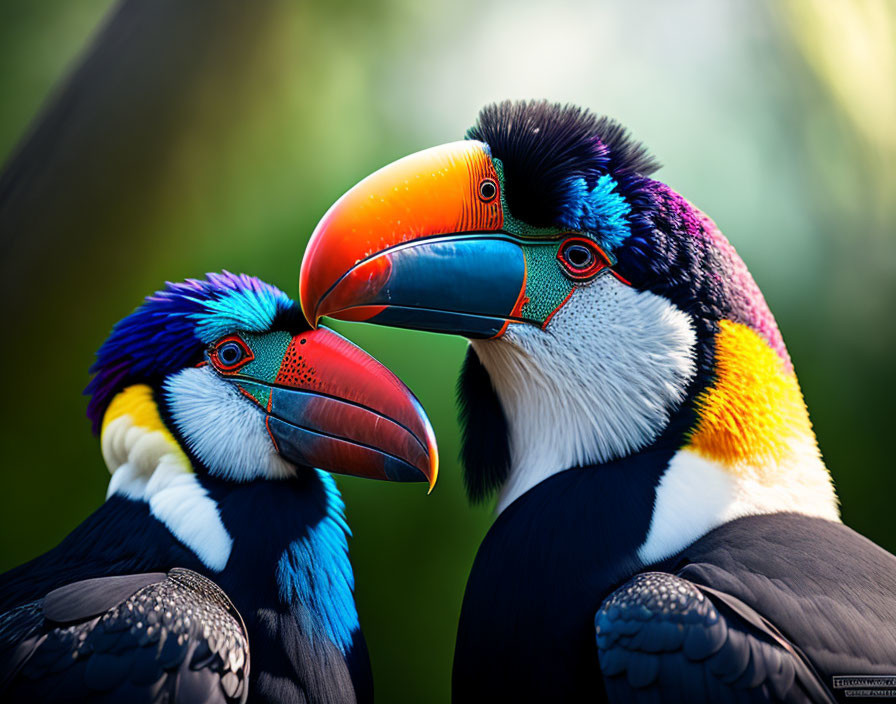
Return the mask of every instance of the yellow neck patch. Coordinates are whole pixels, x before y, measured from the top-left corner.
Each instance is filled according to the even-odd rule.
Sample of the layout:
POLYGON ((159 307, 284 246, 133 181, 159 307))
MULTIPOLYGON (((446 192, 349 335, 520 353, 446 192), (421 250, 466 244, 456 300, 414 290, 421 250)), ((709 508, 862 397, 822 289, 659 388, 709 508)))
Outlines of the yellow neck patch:
POLYGON ((148 449, 145 442, 137 448, 137 443, 142 437, 150 436, 154 439, 155 453, 173 454, 185 467, 190 467, 189 460, 177 441, 162 421, 150 387, 144 384, 137 384, 125 388, 112 399, 104 415, 101 433, 101 441, 110 471, 114 471, 120 464, 130 459, 135 448, 141 450, 148 449))
POLYGON ((104 414, 101 434, 106 431, 111 422, 124 415, 129 415, 134 424, 148 431, 160 431, 173 443, 177 443, 164 424, 160 416, 150 386, 143 384, 138 384, 127 387, 113 398, 104 414))
POLYGON ((736 474, 743 468, 773 468, 787 458, 796 440, 808 440, 814 447, 815 441, 808 414, 798 382, 794 374, 785 369, 779 357, 760 335, 747 326, 727 320, 722 322, 716 340, 715 361, 716 377, 712 385, 697 398, 698 425, 691 435, 687 448, 726 467, 736 474))

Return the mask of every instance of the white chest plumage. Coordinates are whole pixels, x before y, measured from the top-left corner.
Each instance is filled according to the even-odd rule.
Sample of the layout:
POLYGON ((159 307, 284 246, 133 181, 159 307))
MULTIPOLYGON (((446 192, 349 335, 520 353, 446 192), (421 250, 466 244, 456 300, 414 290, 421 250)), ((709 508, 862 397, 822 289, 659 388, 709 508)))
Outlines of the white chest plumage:
POLYGON ((685 395, 686 388, 695 373, 695 334, 688 316, 666 300, 648 292, 639 292, 608 276, 576 291, 543 330, 522 323, 509 326, 502 339, 471 342, 487 371, 507 417, 510 436, 511 471, 497 504, 500 511, 539 482, 567 468, 604 462, 641 450, 658 436, 685 395))
MULTIPOLYGON (((695 335, 690 317, 661 296, 637 291, 607 276, 576 292, 543 331, 525 324, 511 325, 501 339, 471 342, 491 380, 507 418, 511 460, 510 474, 502 489, 497 506, 499 512, 532 487, 560 471, 579 466, 594 465, 638 452, 656 439, 680 404, 695 373, 695 335)), ((727 355, 729 370, 719 367, 716 387, 709 389, 700 410, 706 420, 673 457, 658 483, 650 530, 638 554, 646 564, 670 556, 718 525, 745 515, 792 511, 839 521, 836 496, 820 455, 796 380, 759 336, 740 324, 723 323, 717 356, 727 355)))
POLYGON ((147 502, 152 515, 167 526, 174 536, 194 552, 208 568, 219 571, 226 566, 232 547, 232 539, 222 522, 217 506, 199 482, 188 459, 161 420, 149 386, 136 385, 127 388, 112 401, 105 415, 101 439, 103 457, 112 475, 106 496, 120 495, 133 500, 147 502))

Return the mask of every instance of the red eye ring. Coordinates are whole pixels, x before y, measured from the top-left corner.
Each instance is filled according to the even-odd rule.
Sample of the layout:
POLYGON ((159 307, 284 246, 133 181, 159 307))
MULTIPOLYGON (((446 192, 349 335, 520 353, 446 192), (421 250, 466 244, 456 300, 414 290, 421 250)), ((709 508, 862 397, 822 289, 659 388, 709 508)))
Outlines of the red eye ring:
POLYGON ((609 258, 604 251, 589 239, 582 237, 570 237, 563 242, 558 250, 557 259, 563 267, 567 276, 575 281, 584 281, 590 279, 609 266, 609 258))
POLYGON ((254 359, 253 352, 239 335, 229 335, 217 341, 209 354, 209 361, 219 372, 234 372, 241 368, 254 359))

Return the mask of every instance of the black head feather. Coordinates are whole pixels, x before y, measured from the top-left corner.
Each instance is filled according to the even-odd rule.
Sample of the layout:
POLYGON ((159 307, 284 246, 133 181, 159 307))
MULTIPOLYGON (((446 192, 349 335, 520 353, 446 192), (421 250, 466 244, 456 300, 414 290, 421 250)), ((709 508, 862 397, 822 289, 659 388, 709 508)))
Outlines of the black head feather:
POLYGON ((489 375, 473 349, 469 347, 459 376, 457 390, 462 438, 461 459, 464 470, 464 483, 469 499, 474 502, 484 501, 496 490, 500 488, 509 476, 510 460, 508 429, 503 409, 492 385, 489 375))
POLYGON ((544 226, 558 223, 569 200, 569 183, 583 177, 590 190, 600 176, 610 172, 618 180, 634 175, 647 176, 658 169, 659 165, 642 144, 633 140, 622 125, 608 117, 595 115, 586 109, 543 101, 506 101, 485 106, 480 112, 476 124, 466 132, 466 138, 478 140, 488 144, 494 157, 501 160, 504 168, 505 194, 510 211, 515 217, 531 225, 544 226))

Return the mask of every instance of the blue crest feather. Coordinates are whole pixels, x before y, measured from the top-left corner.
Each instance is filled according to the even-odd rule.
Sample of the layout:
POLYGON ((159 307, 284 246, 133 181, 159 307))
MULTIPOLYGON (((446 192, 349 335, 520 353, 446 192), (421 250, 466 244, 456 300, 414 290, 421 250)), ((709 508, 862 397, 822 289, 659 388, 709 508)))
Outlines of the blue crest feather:
POLYGON ((560 222, 571 228, 584 230, 597 234, 604 249, 612 250, 619 246, 630 234, 628 218, 632 208, 618 190, 618 184, 611 175, 605 174, 598 178, 593 188, 589 192, 585 179, 581 177, 572 179, 567 188, 568 197, 563 206, 560 222))
POLYGON ((269 328, 280 315, 297 313, 297 305, 282 291, 254 277, 224 271, 220 273, 209 273, 204 280, 191 279, 177 283, 167 283, 165 288, 147 297, 137 309, 114 326, 110 335, 100 348, 90 372, 94 375, 84 392, 90 396, 87 413, 95 433, 99 431, 103 414, 113 396, 126 386, 137 381, 152 382, 184 367, 199 362, 207 345, 223 335, 238 330, 261 332, 269 328))

